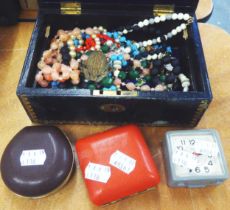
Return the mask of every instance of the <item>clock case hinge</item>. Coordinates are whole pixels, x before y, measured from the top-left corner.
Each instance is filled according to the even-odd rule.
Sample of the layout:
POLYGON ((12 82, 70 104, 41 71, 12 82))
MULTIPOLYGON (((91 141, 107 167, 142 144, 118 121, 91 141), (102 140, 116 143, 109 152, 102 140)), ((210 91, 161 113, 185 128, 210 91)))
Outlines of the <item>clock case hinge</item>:
POLYGON ((81 7, 81 3, 77 2, 61 2, 60 5, 60 11, 62 15, 81 15, 82 11, 81 7))

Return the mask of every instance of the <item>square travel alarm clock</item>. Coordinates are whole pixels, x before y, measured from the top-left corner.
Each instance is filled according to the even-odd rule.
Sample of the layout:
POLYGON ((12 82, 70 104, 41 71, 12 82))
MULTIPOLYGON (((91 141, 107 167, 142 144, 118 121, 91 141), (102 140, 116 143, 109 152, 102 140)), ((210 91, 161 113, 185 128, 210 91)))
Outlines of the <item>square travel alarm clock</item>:
POLYGON ((206 129, 202 130, 173 131, 171 131, 166 133, 166 137, 163 143, 163 147, 165 156, 167 176, 168 180, 168 185, 172 187, 204 187, 210 185, 220 184, 229 177, 228 169, 223 150, 221 145, 221 141, 219 135, 216 130, 212 129, 206 129))

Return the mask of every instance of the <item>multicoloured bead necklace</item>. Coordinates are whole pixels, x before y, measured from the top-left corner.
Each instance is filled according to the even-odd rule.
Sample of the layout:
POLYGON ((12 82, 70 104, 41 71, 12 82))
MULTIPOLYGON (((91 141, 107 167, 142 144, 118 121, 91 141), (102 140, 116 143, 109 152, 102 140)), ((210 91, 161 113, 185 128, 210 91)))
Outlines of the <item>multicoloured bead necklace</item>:
POLYGON ((187 25, 183 23, 166 35, 152 40, 143 41, 138 43, 127 39, 124 35, 134 31, 136 27, 142 27, 151 24, 162 22, 169 19, 176 20, 175 19, 188 21, 192 18, 187 14, 180 13, 169 16, 163 16, 147 19, 138 23, 133 25, 130 29, 124 29, 120 32, 109 32, 101 26, 92 28, 87 28, 83 30, 76 28, 70 31, 59 30, 51 43, 49 50, 44 51, 43 55, 38 64, 39 70, 35 78, 40 87, 65 88, 72 87, 81 88, 111 90, 131 90, 152 91, 175 90, 181 90, 185 92, 189 91, 190 81, 181 71, 178 59, 173 56, 172 47, 165 47, 165 44, 162 45, 165 41, 185 29, 187 25))

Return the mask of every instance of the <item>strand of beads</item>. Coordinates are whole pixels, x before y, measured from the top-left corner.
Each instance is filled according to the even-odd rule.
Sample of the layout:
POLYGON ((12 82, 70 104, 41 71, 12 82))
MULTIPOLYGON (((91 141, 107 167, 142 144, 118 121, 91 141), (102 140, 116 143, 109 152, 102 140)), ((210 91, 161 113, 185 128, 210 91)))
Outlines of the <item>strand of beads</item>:
POLYGON ((73 86, 79 88, 113 90, 131 90, 152 91, 175 90, 180 90, 182 84, 183 91, 188 91, 190 83, 188 78, 182 74, 177 59, 172 57, 172 49, 158 44, 144 47, 134 41, 128 40, 125 36, 121 36, 118 32, 108 32, 102 27, 96 27, 92 28, 82 29, 76 28, 71 31, 67 31, 59 30, 57 34, 52 41, 49 50, 45 51, 38 65, 39 71, 36 76, 36 80, 41 87, 63 87, 70 81, 73 86))
POLYGON ((180 14, 174 13, 169 15, 164 15, 153 17, 155 18, 146 19, 135 24, 131 26, 127 27, 123 29, 119 33, 120 35, 127 34, 139 29, 140 28, 146 27, 150 25, 158 24, 158 23, 167 21, 168 20, 177 20, 186 21, 186 23, 183 23, 176 27, 166 34, 163 35, 156 38, 143 41, 138 43, 139 46, 144 46, 144 47, 153 45, 154 44, 160 43, 172 38, 187 28, 188 25, 192 23, 193 19, 188 13, 182 14, 184 13, 178 13, 180 14))

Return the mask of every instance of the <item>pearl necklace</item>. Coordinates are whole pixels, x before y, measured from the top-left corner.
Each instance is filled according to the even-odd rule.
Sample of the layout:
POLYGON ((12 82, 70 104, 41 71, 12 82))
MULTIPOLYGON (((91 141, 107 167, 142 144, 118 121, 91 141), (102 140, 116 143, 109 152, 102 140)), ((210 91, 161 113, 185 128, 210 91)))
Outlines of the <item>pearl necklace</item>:
POLYGON ((151 46, 158 43, 158 44, 171 38, 186 29, 188 25, 192 23, 193 22, 193 18, 187 13, 183 14, 184 13, 174 13, 169 15, 164 15, 153 17, 155 18, 146 19, 135 24, 130 27, 130 29, 128 29, 124 28, 122 32, 121 30, 119 33, 121 36, 132 32, 136 29, 145 27, 146 26, 157 24, 161 22, 165 22, 167 20, 183 20, 187 22, 185 23, 183 23, 172 30, 166 34, 163 35, 163 36, 155 38, 151 40, 151 39, 136 43, 138 46, 139 47, 145 46, 143 47, 151 46))

